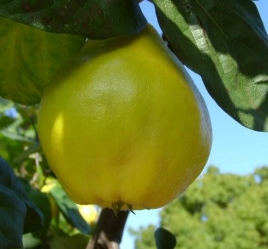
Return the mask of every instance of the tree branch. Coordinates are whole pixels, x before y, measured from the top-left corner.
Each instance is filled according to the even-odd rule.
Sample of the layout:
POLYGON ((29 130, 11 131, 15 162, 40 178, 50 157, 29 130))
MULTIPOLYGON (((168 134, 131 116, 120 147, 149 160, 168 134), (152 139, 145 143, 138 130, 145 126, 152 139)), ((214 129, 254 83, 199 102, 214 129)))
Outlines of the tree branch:
POLYGON ((103 209, 101 212, 99 219, 97 223, 95 233, 92 238, 89 242, 86 249, 119 249, 124 229, 125 224, 129 213, 129 211, 119 211, 118 216, 115 216, 115 215, 112 209, 103 209))

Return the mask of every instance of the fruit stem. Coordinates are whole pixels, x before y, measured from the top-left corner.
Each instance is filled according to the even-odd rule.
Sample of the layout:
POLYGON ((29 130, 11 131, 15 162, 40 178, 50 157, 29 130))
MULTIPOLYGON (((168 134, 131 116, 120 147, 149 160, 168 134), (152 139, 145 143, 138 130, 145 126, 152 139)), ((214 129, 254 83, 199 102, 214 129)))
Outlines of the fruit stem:
POLYGON ((124 229, 125 224, 129 213, 129 211, 119 211, 118 209, 117 217, 115 214, 113 210, 107 208, 102 210, 96 226, 95 232, 89 242, 86 249, 120 249, 119 245, 121 241, 124 229))

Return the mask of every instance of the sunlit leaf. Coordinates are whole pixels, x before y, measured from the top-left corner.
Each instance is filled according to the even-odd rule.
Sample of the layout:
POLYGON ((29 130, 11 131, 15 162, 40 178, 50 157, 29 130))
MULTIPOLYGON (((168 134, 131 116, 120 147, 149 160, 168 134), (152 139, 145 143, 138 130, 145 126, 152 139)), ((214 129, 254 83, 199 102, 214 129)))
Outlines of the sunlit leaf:
POLYGON ((191 69, 197 73, 200 74, 210 94, 222 109, 243 125, 249 128, 261 131, 268 131, 268 37, 255 5, 252 1, 244 0, 186 0, 182 1, 168 0, 155 0, 158 19, 166 37, 177 56, 191 69))

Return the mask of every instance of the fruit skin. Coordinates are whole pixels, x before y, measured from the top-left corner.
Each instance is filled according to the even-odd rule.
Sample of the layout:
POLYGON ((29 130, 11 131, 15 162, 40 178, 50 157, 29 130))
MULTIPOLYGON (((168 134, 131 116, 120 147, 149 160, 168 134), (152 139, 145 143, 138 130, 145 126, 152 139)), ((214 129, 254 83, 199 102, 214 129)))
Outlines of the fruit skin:
POLYGON ((97 204, 101 206, 119 209, 146 209, 156 208, 166 205, 182 193, 201 172, 206 162, 210 152, 212 140, 211 124, 207 108, 200 94, 182 65, 168 49, 154 29, 149 24, 139 35, 96 41, 91 40, 87 42, 81 52, 59 71, 48 86, 41 101, 38 117, 38 130, 40 141, 49 164, 70 197, 78 204, 97 204))

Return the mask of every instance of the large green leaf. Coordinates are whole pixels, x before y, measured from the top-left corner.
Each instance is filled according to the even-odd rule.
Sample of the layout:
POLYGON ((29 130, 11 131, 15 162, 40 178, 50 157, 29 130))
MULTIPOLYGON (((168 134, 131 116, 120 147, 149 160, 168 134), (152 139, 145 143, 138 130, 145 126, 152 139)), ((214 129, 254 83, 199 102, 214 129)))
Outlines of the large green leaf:
POLYGON ((85 42, 85 38, 77 35, 55 34, 50 33, 40 30, 0 17, 0 96, 4 98, 9 99, 22 104, 31 105, 39 102, 46 85, 54 74, 68 59, 79 51, 85 42))
POLYGON ((243 125, 249 128, 261 131, 268 131, 268 37, 255 5, 251 0, 185 0, 181 1, 171 0, 154 0, 157 14, 161 27, 174 52, 188 67, 197 73, 200 74, 209 92, 219 106, 235 119, 243 125))
POLYGON ((42 214, 33 203, 28 200, 26 193, 20 181, 14 174, 10 166, 0 157, 0 218, 0 249, 17 248, 22 248, 22 234, 38 229, 42 226, 43 218, 42 214))
POLYGON ((146 20, 142 13, 137 0, 81 0, 77 1, 63 0, 48 0, 44 1, 22 0, 0 0, 0 15, 47 31, 53 32, 79 34, 86 36, 92 39, 99 39, 106 38, 114 36, 138 33, 146 24, 146 20))

